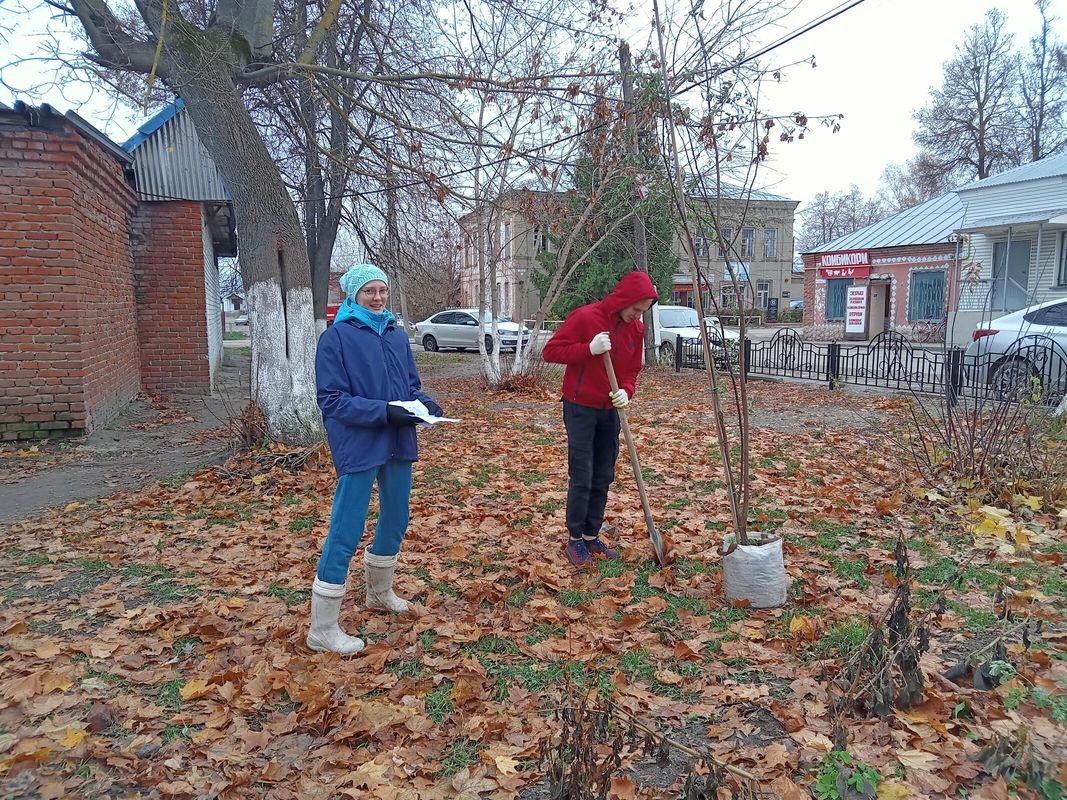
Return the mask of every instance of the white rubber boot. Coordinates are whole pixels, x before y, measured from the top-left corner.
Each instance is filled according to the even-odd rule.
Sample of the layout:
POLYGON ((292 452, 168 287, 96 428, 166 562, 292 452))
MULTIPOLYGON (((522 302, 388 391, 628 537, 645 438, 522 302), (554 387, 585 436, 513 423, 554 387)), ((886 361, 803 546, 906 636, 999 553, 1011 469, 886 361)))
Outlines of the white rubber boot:
POLYGON ((398 559, 398 555, 388 556, 379 556, 372 554, 369 550, 365 550, 364 555, 366 586, 366 608, 382 609, 397 613, 405 613, 409 611, 408 603, 394 593, 392 589, 395 569, 398 559))
POLYGON ((311 649, 320 652, 335 652, 347 655, 357 653, 366 647, 364 641, 356 637, 349 636, 342 631, 338 623, 340 608, 345 592, 345 584, 329 584, 316 578, 312 587, 311 610, 311 627, 306 639, 307 646, 311 649))

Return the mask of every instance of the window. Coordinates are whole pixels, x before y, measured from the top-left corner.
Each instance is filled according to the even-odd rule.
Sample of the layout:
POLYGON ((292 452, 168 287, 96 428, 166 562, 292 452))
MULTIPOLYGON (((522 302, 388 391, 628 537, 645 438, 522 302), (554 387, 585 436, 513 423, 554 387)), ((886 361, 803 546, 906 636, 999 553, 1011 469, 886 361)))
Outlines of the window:
POLYGON ((765 228, 763 242, 763 259, 772 259, 777 258, 777 229, 771 228, 765 228))
POLYGON ((1067 327, 1067 303, 1061 303, 1043 308, 1025 315, 1024 319, 1033 324, 1050 326, 1067 327))
POLYGON ((741 229, 741 258, 752 258, 755 254, 755 229, 746 227, 741 229))
MULTIPOLYGON (((736 294, 732 285, 726 284, 721 287, 720 292, 720 307, 724 310, 732 310, 736 311, 740 306, 738 299, 738 295, 736 294)), ((740 291, 744 291, 743 285, 740 291)))
POLYGON ((847 288, 854 283, 850 277, 845 279, 827 279, 826 300, 826 320, 831 321, 839 321, 845 318, 847 288))
POLYGON ((1031 249, 1031 241, 1027 239, 995 242, 993 250, 993 281, 991 297, 992 310, 1014 311, 1027 306, 1029 270, 1031 249))
POLYGON ((706 290, 702 292, 701 297, 702 307, 705 313, 710 313, 711 303, 711 293, 706 290))
POLYGON ((512 225, 510 221, 503 222, 503 241, 501 251, 502 258, 509 259, 512 257, 512 225))
POLYGON ((767 308, 771 285, 769 281, 756 281, 756 306, 763 309, 767 308))
POLYGON ((721 227, 720 232, 722 237, 719 243, 719 255, 725 257, 729 251, 729 247, 733 236, 733 229, 728 227, 721 227))
POLYGON ((911 273, 908 313, 908 321, 939 321, 943 318, 945 310, 945 271, 929 271, 927 272, 915 272, 911 273))
POLYGON ((676 290, 672 292, 672 305, 680 305, 681 299, 679 291, 676 290))
POLYGON ((698 258, 708 258, 708 242, 706 230, 702 229, 694 236, 694 246, 695 256, 698 258))
POLYGON ((1060 286, 1067 286, 1067 232, 1061 233, 1060 243, 1059 263, 1057 277, 1057 284, 1060 286))

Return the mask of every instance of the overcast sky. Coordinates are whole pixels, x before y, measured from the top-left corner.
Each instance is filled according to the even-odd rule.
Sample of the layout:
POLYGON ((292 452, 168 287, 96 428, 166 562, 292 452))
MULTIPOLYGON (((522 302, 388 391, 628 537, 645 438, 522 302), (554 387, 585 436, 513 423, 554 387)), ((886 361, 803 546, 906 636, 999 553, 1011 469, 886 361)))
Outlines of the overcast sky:
MULTIPOLYGON (((817 67, 799 66, 786 71, 782 83, 767 88, 767 108, 780 112, 802 111, 810 116, 843 113, 842 130, 835 135, 818 125, 804 140, 785 145, 774 142, 771 161, 763 168, 761 183, 771 190, 804 202, 820 191, 839 191, 854 183, 867 193, 874 192, 886 163, 904 161, 914 154, 912 112, 926 102, 930 88, 940 83, 943 63, 951 58, 967 27, 981 21, 988 8, 1003 8, 1018 47, 1038 30, 1039 16, 1029 0, 868 0, 776 51, 770 58, 777 65, 815 56, 817 67)), ((121 143, 137 127, 138 114, 108 101, 105 93, 76 83, 49 88, 42 99, 62 111, 73 108, 121 143)), ((33 0, 0 0, 0 26, 15 26, 16 31, 1 48, 23 59, 40 54, 49 17, 33 0), (27 3, 36 11, 23 13, 27 3)), ((767 42, 798 28, 829 10, 847 4, 841 0, 803 0, 782 29, 767 32, 767 42)), ((47 63, 28 61, 17 69, 4 69, 3 82, 23 92, 48 72, 47 63)), ((1067 0, 1053 0, 1052 8, 1061 36, 1067 36, 1067 0)), ((0 88, 0 101, 10 103, 16 98, 6 85, 0 88)), ((626 23, 649 29, 638 21, 646 12, 638 11, 626 23)))

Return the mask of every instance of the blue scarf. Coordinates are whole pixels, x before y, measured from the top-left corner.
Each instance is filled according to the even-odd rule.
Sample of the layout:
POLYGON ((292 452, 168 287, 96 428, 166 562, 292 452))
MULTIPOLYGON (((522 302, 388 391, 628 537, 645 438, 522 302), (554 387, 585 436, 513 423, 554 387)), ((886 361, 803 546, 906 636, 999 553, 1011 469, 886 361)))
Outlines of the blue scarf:
POLYGON ((338 310, 334 320, 334 325, 347 319, 352 318, 370 328, 380 335, 384 333, 388 326, 396 320, 394 316, 387 308, 379 314, 354 302, 351 298, 347 298, 338 310))

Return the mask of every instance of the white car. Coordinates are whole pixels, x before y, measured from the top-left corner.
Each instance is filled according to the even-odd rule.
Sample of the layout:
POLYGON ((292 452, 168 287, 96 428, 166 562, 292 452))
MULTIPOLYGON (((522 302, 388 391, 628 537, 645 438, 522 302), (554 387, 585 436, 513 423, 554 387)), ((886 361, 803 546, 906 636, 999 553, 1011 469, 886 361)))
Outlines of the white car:
POLYGON ((1036 387, 1054 397, 1061 397, 1067 388, 1067 300, 1059 299, 1028 307, 980 324, 972 334, 972 341, 966 350, 964 364, 976 385, 989 385, 1000 399, 1014 399, 1022 392, 1029 393, 1036 387))
MULTIPOLYGON (((460 308, 441 311, 414 326, 415 338, 427 351, 434 352, 444 348, 452 348, 462 351, 478 349, 479 326, 478 321, 478 308, 460 308)), ((527 327, 513 322, 502 314, 497 321, 498 331, 502 350, 516 350, 521 329, 524 345, 528 344, 531 333, 527 327)), ((491 331, 492 320, 490 313, 486 312, 484 333, 486 350, 491 353, 493 349, 493 341, 491 331)))
MULTIPOLYGON (((674 364, 678 339, 700 339, 700 320, 695 309, 684 306, 676 306, 655 304, 653 317, 656 331, 656 342, 660 363, 674 364)), ((723 328, 717 317, 710 316, 704 318, 716 357, 725 355, 731 344, 738 345, 740 338, 737 332, 723 328)))

